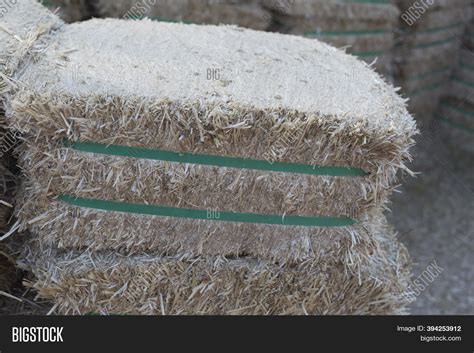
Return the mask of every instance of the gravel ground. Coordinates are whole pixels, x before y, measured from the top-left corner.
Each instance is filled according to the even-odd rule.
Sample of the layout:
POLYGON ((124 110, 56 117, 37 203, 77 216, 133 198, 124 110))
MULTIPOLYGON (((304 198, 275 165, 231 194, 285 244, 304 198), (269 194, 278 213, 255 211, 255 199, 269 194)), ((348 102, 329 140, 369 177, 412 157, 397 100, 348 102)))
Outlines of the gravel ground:
MULTIPOLYGON (((474 314, 474 244, 473 240, 474 226, 474 155, 461 147, 459 140, 443 143, 443 138, 447 133, 448 127, 439 125, 434 127, 421 135, 414 153, 415 161, 410 169, 421 173, 415 178, 407 178, 399 189, 401 192, 393 196, 392 213, 389 217, 396 228, 402 241, 407 247, 414 262, 412 287, 416 300, 411 305, 411 314, 437 314, 441 315, 474 314)), ((473 142, 472 137, 464 141, 473 142)))

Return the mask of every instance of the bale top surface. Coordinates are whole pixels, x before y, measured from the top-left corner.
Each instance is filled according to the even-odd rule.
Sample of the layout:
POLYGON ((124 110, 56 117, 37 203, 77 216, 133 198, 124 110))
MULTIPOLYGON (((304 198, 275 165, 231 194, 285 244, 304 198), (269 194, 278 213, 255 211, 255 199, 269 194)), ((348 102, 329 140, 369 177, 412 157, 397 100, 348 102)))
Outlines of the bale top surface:
POLYGON ((23 69, 17 78, 27 91, 72 96, 81 99, 109 96, 149 99, 153 101, 167 99, 178 102, 201 102, 205 105, 223 107, 234 104, 240 106, 271 110, 280 109, 316 114, 325 119, 335 118, 363 126, 368 130, 377 129, 379 133, 412 134, 415 124, 406 109, 404 100, 372 70, 352 56, 318 41, 280 34, 259 32, 230 26, 203 26, 153 22, 149 20, 127 21, 108 19, 89 21, 62 27, 52 39, 43 55, 38 57, 37 63, 23 69))

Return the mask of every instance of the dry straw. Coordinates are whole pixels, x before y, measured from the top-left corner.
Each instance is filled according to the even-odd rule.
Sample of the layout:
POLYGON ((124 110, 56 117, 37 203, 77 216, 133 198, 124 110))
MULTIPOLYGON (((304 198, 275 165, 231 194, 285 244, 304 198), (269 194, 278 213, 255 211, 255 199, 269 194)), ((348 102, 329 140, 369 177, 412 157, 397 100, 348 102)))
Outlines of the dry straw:
MULTIPOLYGON (((417 127, 395 89, 386 83, 368 65, 322 42, 298 37, 248 30, 231 26, 200 26, 150 21, 93 20, 72 25, 34 20, 27 34, 16 35, 19 18, 2 25, 9 40, 5 49, 7 64, 2 83, 7 118, 12 128, 22 132, 26 142, 19 150, 26 179, 16 202, 20 228, 34 231, 31 250, 24 258, 39 280, 33 285, 42 297, 54 299, 59 312, 154 313, 402 313, 405 303, 400 298, 407 276, 405 259, 382 215, 400 170, 411 173, 406 166, 417 127), (115 156, 109 151, 128 150, 115 156), (176 160, 161 160, 171 154, 176 160), (86 145, 102 150, 87 150, 86 145)), ((23 0, 23 15, 30 10, 23 0)))
POLYGON ((147 255, 125 257, 108 253, 56 253, 50 248, 38 250, 33 248, 24 254, 24 265, 31 264, 37 280, 29 285, 37 289, 40 296, 55 301, 55 312, 69 314, 99 313, 104 314, 334 314, 406 314, 406 297, 409 278, 407 253, 388 232, 380 247, 374 250, 375 256, 379 258, 382 252, 388 261, 376 264, 359 276, 346 273, 338 258, 313 259, 289 266, 281 266, 248 258, 200 257, 179 256, 155 257, 147 255))
MULTIPOLYGON (((95 222, 83 223, 85 217, 71 218, 72 207, 53 200, 61 194, 105 200, 233 212, 260 213, 289 217, 293 215, 355 217, 363 223, 372 208, 384 206, 389 191, 396 185, 396 174, 399 169, 405 170, 415 126, 394 90, 362 63, 322 43, 301 38, 249 31, 230 27, 203 27, 151 22, 95 21, 64 28, 53 40, 55 44, 35 66, 24 70, 18 80, 24 86, 9 99, 12 125, 34 138, 34 143, 26 145, 21 162, 30 182, 19 204, 18 215, 25 226, 29 225, 52 242, 58 240, 66 247, 82 246, 134 250, 135 245, 195 252, 204 237, 219 242, 219 251, 252 252, 256 255, 292 257, 310 254, 312 245, 289 246, 291 240, 304 243, 316 241, 309 235, 348 232, 358 239, 366 234, 363 224, 336 230, 300 228, 295 231, 302 237, 294 237, 295 227, 224 223, 215 220, 187 221, 84 210, 95 222), (368 175, 352 177, 310 176, 226 169, 192 165, 174 165, 138 160, 125 156, 119 158, 84 154, 61 147, 64 139, 192 153, 261 160, 270 155, 275 163, 283 162, 328 167, 336 166, 362 169, 368 175), (157 50, 172 57, 189 56, 188 45, 194 48, 191 58, 206 61, 208 56, 213 58, 213 66, 235 73, 228 60, 254 52, 257 57, 248 70, 244 69, 224 83, 210 81, 194 67, 192 72, 185 62, 181 71, 176 69, 180 64, 152 54, 157 50), (109 70, 123 65, 123 58, 137 53, 156 30, 162 30, 162 40, 172 45, 163 48, 159 45, 145 52, 161 67, 159 80, 168 84, 155 91, 155 80, 146 67, 133 70, 109 87, 109 70), (85 67, 83 61, 89 52, 108 53, 107 47, 97 52, 86 39, 91 29, 100 37, 111 30, 126 33, 126 27, 138 34, 123 51, 123 57, 105 55, 96 61, 109 64, 103 67, 85 67), (51 60, 70 46, 76 47, 62 66, 51 66, 51 60), (297 137, 285 146, 284 153, 274 153, 285 135, 297 137), (209 46, 209 38, 228 35, 235 41, 219 41, 209 46), (64 70, 77 67, 76 81, 71 82, 64 70), (277 71, 281 72, 279 82, 269 81, 267 75, 277 71), (175 90, 182 88, 188 79, 194 80, 190 92, 175 90), (79 236, 63 239, 66 229, 77 231, 79 236), (102 234, 86 231, 83 227, 93 223, 102 234), (49 86, 34 87, 38 74, 49 86), (170 239, 163 246, 156 234, 166 234, 170 239), (94 77, 95 83, 82 85, 83 76, 94 77), (260 87, 250 87, 251 95, 241 85, 251 82, 260 87), (185 42, 175 46, 175 35, 185 42), (120 239, 109 229, 120 229, 120 239), (178 71, 187 72, 189 76, 175 75, 178 71), (131 86, 140 81, 140 91, 131 86), (274 64, 269 68, 265 57, 274 64)), ((112 52, 117 44, 108 39, 112 52)))

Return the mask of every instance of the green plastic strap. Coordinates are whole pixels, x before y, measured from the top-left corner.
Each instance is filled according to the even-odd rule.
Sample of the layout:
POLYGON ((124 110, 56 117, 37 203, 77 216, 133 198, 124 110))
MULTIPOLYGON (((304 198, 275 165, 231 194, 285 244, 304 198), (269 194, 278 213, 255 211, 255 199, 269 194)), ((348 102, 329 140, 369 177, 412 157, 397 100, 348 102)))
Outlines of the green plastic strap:
POLYGON ((176 152, 154 149, 150 149, 118 145, 109 145, 87 142, 75 142, 70 144, 66 141, 64 145, 78 151, 100 154, 128 157, 134 158, 195 164, 244 169, 263 170, 267 171, 293 173, 298 174, 320 175, 353 177, 365 176, 369 174, 359 168, 332 166, 317 166, 279 162, 271 162, 263 160, 244 159, 244 158, 210 155, 176 152))
POLYGON ((68 195, 60 195, 58 199, 69 204, 80 207, 109 211, 131 213, 135 214, 182 218, 232 222, 267 224, 290 226, 321 227, 340 227, 353 225, 358 222, 348 217, 318 217, 296 216, 271 215, 247 213, 225 212, 223 211, 179 208, 155 205, 137 204, 113 201, 109 201, 76 197, 68 195))

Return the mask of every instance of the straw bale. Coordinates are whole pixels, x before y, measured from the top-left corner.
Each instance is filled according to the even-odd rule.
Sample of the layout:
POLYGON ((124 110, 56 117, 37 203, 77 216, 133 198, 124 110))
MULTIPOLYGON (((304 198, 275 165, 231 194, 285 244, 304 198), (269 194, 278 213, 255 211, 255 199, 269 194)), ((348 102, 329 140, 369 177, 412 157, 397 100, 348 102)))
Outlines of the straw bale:
POLYGON ((410 47, 402 47, 401 50, 403 58, 401 61, 403 65, 412 65, 415 63, 419 63, 425 72, 429 70, 436 70, 435 63, 443 59, 436 60, 436 57, 448 53, 452 57, 449 62, 455 63, 458 56, 459 49, 461 45, 461 37, 456 37, 446 41, 435 42, 417 45, 410 47), (434 59, 434 63, 430 63, 433 61, 434 59), (428 66, 424 66, 425 63, 428 66))
POLYGON ((152 22, 145 20, 139 23, 113 20, 93 20, 68 26, 53 37, 48 52, 14 78, 21 87, 8 98, 7 110, 13 127, 33 137, 39 132, 53 141, 71 140, 118 144, 183 152, 214 154, 259 159, 274 152, 274 148, 285 133, 301 136, 283 155, 275 157, 276 161, 322 165, 353 166, 375 174, 381 190, 394 184, 396 171, 405 166, 416 129, 413 121, 405 109, 405 102, 396 95, 395 90, 358 60, 315 40, 227 27, 200 26, 152 22), (207 65, 223 69, 224 80, 206 80, 207 65), (188 56, 205 66, 202 70, 186 60, 181 63, 166 58, 182 58, 188 56), (75 48, 59 66, 52 64, 67 48, 75 48), (149 37, 161 29, 163 43, 158 45, 149 37), (129 70, 129 63, 138 60, 144 64, 129 70), (216 41, 210 46, 213 38, 225 36, 233 39, 216 41), (91 30, 95 39, 106 36, 108 41, 90 40, 91 30), (74 70, 75 81, 70 79, 70 70, 74 70), (112 31, 117 39, 108 37, 112 31), (192 56, 188 51, 189 46, 193 47, 192 56), (117 70, 122 73, 117 80, 117 70), (174 36, 181 38, 178 44, 174 36))
POLYGON ((38 290, 38 295, 54 302, 55 312, 63 314, 143 314, 152 315, 169 314, 328 314, 406 314, 409 274, 409 268, 406 249, 394 240, 393 234, 387 233, 380 247, 374 250, 376 257, 383 257, 387 260, 372 267, 359 276, 345 272, 338 259, 311 260, 292 265, 278 265, 247 257, 228 258, 224 257, 182 256, 153 257, 148 255, 122 256, 110 253, 70 252, 56 254, 54 249, 32 250, 24 255, 23 266, 29 266, 36 275, 36 281, 28 284, 38 290))
MULTIPOLYGON (((427 4, 426 10, 430 11, 449 10, 450 8, 459 6, 460 7, 468 6, 472 2, 469 0, 434 0, 425 3, 427 4)), ((404 11, 408 10, 411 7, 413 7, 413 0, 395 0, 395 2, 400 9, 404 11)))
POLYGON ((144 0, 140 1, 130 0, 109 1, 107 0, 99 0, 94 3, 97 14, 102 17, 125 18, 137 19, 146 17, 164 21, 178 21, 189 22, 199 24, 231 24, 253 29, 258 30, 264 30, 268 28, 272 17, 263 9, 258 1, 247 0, 243 1, 221 0, 158 0, 152 1, 144 0))
MULTIPOLYGON (((48 108, 62 105, 64 109, 86 109, 79 103, 86 102, 96 105, 97 114, 118 113, 121 106, 125 114, 140 114, 140 119, 134 118, 127 130, 150 118, 147 114, 161 113, 150 109, 150 105, 170 101, 163 109, 178 109, 178 104, 197 111, 199 120, 212 117, 202 116, 206 107, 215 109, 214 115, 225 115, 220 119, 252 112, 267 113, 259 120, 269 120, 268 116, 284 119, 280 125, 295 128, 306 124, 306 120, 296 121, 304 114, 318 113, 323 123, 345 116, 344 122, 371 134, 391 135, 387 130, 395 132, 403 142, 414 130, 414 123, 404 109, 404 102, 396 95, 395 91, 362 63, 338 50, 317 41, 271 33, 258 32, 230 27, 199 26, 147 21, 121 21, 109 20, 94 20, 66 26, 52 38, 48 48, 34 65, 27 67, 15 77, 21 87, 11 99, 10 108, 19 109, 31 97, 30 111, 45 114, 48 108), (207 80, 206 73, 209 66, 222 69, 225 80, 207 80), (71 48, 66 60, 54 65, 66 48, 71 48), (162 42, 152 41, 156 31, 161 31, 162 42), (129 69, 129 60, 143 63, 129 69), (190 59, 181 62, 169 60, 178 57, 190 59), (72 69, 76 69, 74 81, 68 75, 72 69), (296 126, 281 124, 291 120, 296 126), (91 40, 90 32, 95 32, 95 40, 91 40), (230 40, 212 40, 226 37, 230 40), (102 97, 108 100, 100 105, 102 97), (193 64, 203 65, 202 70, 193 64), (141 103, 142 111, 136 110, 141 103), (101 36, 108 40, 100 42, 101 36), (354 74, 350 79, 348 73, 354 74)), ((245 115, 246 125, 227 129, 244 135, 255 118, 245 115)), ((94 128, 86 126, 87 119, 76 119, 74 125, 83 127, 82 135, 91 134, 94 128)), ((172 111, 184 115, 182 119, 194 121, 195 117, 187 118, 190 112, 172 111)), ((200 133, 205 144, 207 135, 205 130, 200 133)), ((76 128, 72 126, 69 135, 74 136, 76 128)), ((184 146, 188 139, 186 134, 181 140, 184 146)), ((45 128, 54 129, 46 121, 45 128)), ((233 124, 240 123, 234 116, 233 124)), ((51 110, 51 119, 57 119, 51 110)))
MULTIPOLYGON (((410 31, 427 30, 432 30, 438 28, 443 28, 451 26, 457 23, 466 23, 469 21, 472 14, 472 9, 464 3, 466 2, 462 0, 459 2, 453 2, 451 6, 448 7, 438 8, 432 6, 427 8, 427 11, 420 16, 414 23, 410 25, 402 20, 400 21, 401 27, 410 31)), ((406 11, 402 8, 400 8, 402 14, 406 11)), ((405 12, 408 14, 413 13, 411 12, 405 12)))
POLYGON ((455 66, 459 56, 459 50, 461 43, 460 37, 453 37, 447 40, 421 44, 400 46, 397 50, 395 65, 395 82, 410 99, 408 106, 409 111, 414 114, 418 121, 428 124, 432 117, 440 98, 446 90, 449 83, 449 78, 455 66))
MULTIPOLYGON (((397 155, 405 148, 415 130, 414 123, 404 109, 404 103, 388 85, 356 59, 317 41, 277 34, 256 32, 228 27, 199 26, 151 22, 123 22, 115 20, 94 20, 68 26, 54 37, 48 51, 33 65, 24 69, 15 79, 21 82, 21 88, 10 99, 9 112, 18 128, 33 133, 40 122, 44 133, 61 140, 65 137, 136 145, 202 152, 223 152, 253 159, 264 154, 263 148, 283 130, 296 132, 308 128, 307 137, 326 131, 335 138, 347 136, 353 144, 345 152, 356 150, 365 153, 364 158, 374 162, 365 147, 372 135, 373 144, 383 146, 379 153, 397 155), (208 65, 224 70, 225 82, 205 79, 208 65), (52 64, 66 48, 75 48, 61 66, 52 64), (162 31, 162 44, 156 44, 151 38, 156 31, 162 31), (89 39, 92 31, 97 39, 105 35, 109 40, 103 42, 89 39), (144 64, 129 70, 129 63, 137 60, 144 64), (227 36, 233 40, 219 40, 209 45, 213 38, 227 36), (190 57, 181 63, 168 58, 190 57), (72 83, 68 74, 75 69, 75 79, 72 83), (260 149, 253 140, 261 136, 260 149), (129 116, 130 119, 115 120, 117 116, 129 116), (265 138, 262 128, 272 132, 265 138), (203 65, 202 70, 187 60, 203 65), (169 115, 179 115, 180 119, 170 119, 169 115), (156 131, 160 126, 168 135, 156 131), (71 128, 61 132, 61 126, 71 128), (117 35, 109 38, 111 31, 117 35), (181 38, 179 44, 174 36, 181 38)), ((301 149, 293 148, 285 159, 332 163, 337 158, 352 162, 352 153, 342 154, 343 141, 337 141, 338 156, 314 157, 310 151, 300 154, 301 149)), ((366 165, 373 171, 379 167, 366 165)))
POLYGON ((268 1, 267 5, 274 13, 274 30, 285 33, 300 35, 321 40, 337 47, 346 47, 348 52, 352 53, 368 63, 375 62, 374 69, 391 81, 392 76, 391 57, 391 51, 394 45, 394 33, 397 26, 398 16, 398 11, 393 5, 387 4, 380 5, 351 3, 335 1, 298 1, 289 3, 282 6, 276 2, 268 1))
POLYGON ((11 79, 20 64, 27 64, 29 60, 33 60, 37 53, 43 49, 44 42, 39 38, 62 25, 62 21, 56 16, 35 1, 29 1, 23 0, 17 1, 7 9, 6 13, 2 13, 0 19, 0 101, 2 100, 1 96, 15 84, 11 79))
POLYGON ((460 22, 458 18, 457 21, 448 25, 444 27, 439 27, 431 28, 427 30, 420 29, 415 31, 409 31, 403 32, 397 40, 399 45, 410 47, 419 46, 426 47, 424 46, 434 45, 438 43, 448 42, 454 40, 459 40, 461 37, 465 27, 465 22, 460 22))
POLYGON ((357 218, 375 206, 384 204, 391 189, 382 189, 377 185, 379 178, 375 175, 347 177, 341 176, 309 175, 279 172, 221 167, 188 163, 182 163, 98 154, 78 151, 61 144, 48 142, 41 143, 37 141, 23 145, 19 163, 26 177, 46 194, 57 195, 73 195, 84 198, 97 198, 105 200, 113 197, 124 202, 168 205, 174 207, 189 207, 201 209, 213 208, 219 205, 220 211, 261 213, 266 214, 343 216, 357 218))
MULTIPOLYGON (((209 252, 215 255, 224 252, 238 254, 242 251, 272 258, 296 258, 308 256, 319 235, 332 233, 323 229, 298 229, 267 225, 226 223, 204 220, 181 220, 79 209, 54 200, 58 193, 80 189, 66 181, 77 172, 86 175, 71 164, 59 165, 69 160, 58 156, 58 144, 64 141, 89 141, 178 151, 259 159, 269 154, 284 134, 290 132, 299 137, 277 161, 315 165, 361 167, 371 175, 358 182, 321 177, 311 179, 315 186, 305 188, 308 177, 270 175, 276 182, 259 184, 261 189, 238 203, 234 194, 222 189, 218 194, 219 179, 194 191, 189 201, 202 207, 212 204, 211 208, 247 211, 302 212, 313 215, 323 209, 332 214, 357 214, 362 224, 332 231, 334 235, 345 234, 346 239, 370 238, 364 220, 370 217, 369 209, 385 206, 386 194, 396 183, 397 170, 405 168, 416 128, 397 92, 364 64, 334 48, 314 40, 228 27, 202 26, 140 21, 108 20, 91 21, 65 26, 52 37, 41 57, 14 76, 18 86, 7 98, 7 113, 13 126, 25 134, 25 139, 32 141, 24 155, 25 171, 31 170, 29 183, 18 203, 18 217, 44 241, 75 247, 116 248, 131 251, 148 248, 209 252), (209 80, 204 76, 208 67, 222 68, 226 82, 209 80), (287 199, 288 208, 277 201, 292 191, 291 179, 298 188, 295 200, 287 199), (306 205, 298 199, 310 194, 308 190, 318 191, 318 198, 306 205), (349 194, 337 202, 334 198, 338 184, 349 194), (57 170, 44 174, 35 166, 39 163, 57 170), (178 235, 173 243, 156 235, 173 234, 178 235), (284 184, 283 193, 276 192, 278 179, 284 184), (295 232, 302 235, 297 246, 293 246, 295 232), (262 196, 264 202, 254 202, 252 195, 262 196), (161 43, 152 40, 158 31, 161 35, 161 43), (59 183, 52 187, 52 175, 59 183), (67 51, 67 60, 58 62, 67 51), (211 245, 202 246, 204 240, 211 245)), ((147 199, 140 196, 158 185, 139 186, 141 179, 133 178, 131 192, 123 194, 124 189, 105 189, 100 196, 115 200, 164 201, 166 206, 179 205, 179 196, 156 192, 147 199)), ((196 186, 216 169, 203 167, 186 166, 196 177, 196 186)), ((134 168, 146 162, 122 160, 117 163, 134 168)), ((222 170, 223 177, 236 180, 235 170, 222 170)), ((88 161, 99 168, 102 159, 88 156, 88 161)), ((171 176, 178 180, 181 166, 170 169, 171 176)), ((245 172, 252 183, 263 174, 245 172)), ((170 177, 157 167, 157 177, 170 177)), ((105 176, 108 166, 102 165, 101 176, 105 176)), ((249 186, 238 189, 248 194, 249 186)), ((95 185, 103 185, 104 178, 100 178, 95 185)), ((192 183, 189 177, 180 183, 192 183)))
POLYGON ((311 227, 222 221, 217 219, 193 219, 136 214, 92 209, 72 205, 43 196, 42 190, 32 189, 22 194, 18 201, 17 215, 42 243, 68 249, 114 250, 126 253, 134 253, 145 251, 160 253, 173 253, 183 252, 195 254, 217 255, 222 254, 229 255, 250 254, 257 257, 280 261, 297 261, 330 253, 349 258, 350 266, 354 267, 367 260, 373 247, 377 245, 377 231, 383 224, 384 220, 379 211, 373 211, 360 218, 359 223, 338 227, 311 227))
POLYGON ((342 0, 298 0, 286 1, 262 0, 264 6, 275 13, 290 16, 298 16, 312 18, 333 19, 335 20, 357 22, 357 21, 374 22, 382 24, 396 25, 399 13, 399 9, 388 2, 380 4, 356 2, 350 2, 342 0))
MULTIPOLYGON (((21 228, 32 230, 32 240, 20 263, 36 275, 33 285, 42 297, 55 300, 58 313, 177 313, 228 314, 324 313, 367 314, 404 313, 406 304, 404 297, 409 275, 405 250, 397 243, 382 214, 389 192, 396 186, 398 170, 406 171, 416 127, 396 89, 386 83, 369 66, 342 51, 315 40, 243 29, 233 26, 203 26, 151 21, 124 21, 108 19, 50 26, 28 45, 34 51, 17 51, 23 40, 12 41, 5 52, 17 64, 1 76, 6 114, 9 124, 24 135, 20 163, 27 175, 16 201, 21 228), (360 168, 368 175, 351 178, 284 174, 155 161, 81 153, 62 145, 66 142, 88 142, 262 160, 270 154, 276 162, 360 168), (91 209, 70 204, 57 197, 67 193, 106 200, 161 204, 166 206, 233 211, 289 215, 320 215, 323 210, 329 214, 357 216, 357 223, 344 227, 309 227, 187 219, 91 209), (298 137, 279 155, 274 150, 288 133, 298 137)), ((15 38, 15 26, 2 23, 8 36, 15 38)), ((39 33, 35 26, 28 32, 39 33)))
POLYGON ((395 52, 395 62, 394 69, 397 85, 401 86, 404 93, 413 96, 409 111, 419 115, 432 116, 433 106, 437 105, 438 99, 445 86, 445 81, 457 62, 458 53, 461 42, 461 37, 465 24, 471 19, 471 9, 462 2, 452 3, 452 6, 447 7, 442 3, 436 3, 429 7, 427 11, 411 26, 406 25, 397 39, 398 43, 395 52))

